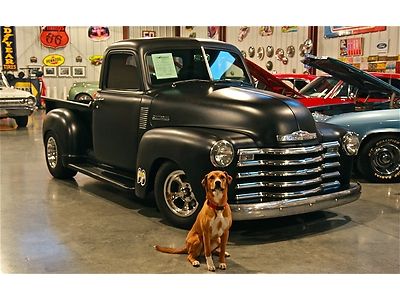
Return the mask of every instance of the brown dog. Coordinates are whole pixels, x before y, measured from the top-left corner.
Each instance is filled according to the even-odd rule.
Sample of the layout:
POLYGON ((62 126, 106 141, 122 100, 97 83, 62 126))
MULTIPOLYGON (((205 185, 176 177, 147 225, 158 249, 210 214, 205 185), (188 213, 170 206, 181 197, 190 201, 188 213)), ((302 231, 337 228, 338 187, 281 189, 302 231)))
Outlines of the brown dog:
POLYGON ((156 249, 161 252, 176 254, 188 254, 187 258, 194 267, 198 267, 200 264, 197 257, 204 253, 207 265, 209 271, 215 271, 215 267, 211 255, 214 251, 219 254, 219 268, 224 270, 227 266, 225 257, 230 255, 225 251, 228 239, 230 227, 232 223, 231 210, 228 204, 228 196, 227 198, 228 186, 232 182, 232 178, 226 171, 212 171, 206 175, 202 182, 206 192, 206 200, 192 228, 188 233, 185 246, 181 248, 171 248, 155 246, 156 249))

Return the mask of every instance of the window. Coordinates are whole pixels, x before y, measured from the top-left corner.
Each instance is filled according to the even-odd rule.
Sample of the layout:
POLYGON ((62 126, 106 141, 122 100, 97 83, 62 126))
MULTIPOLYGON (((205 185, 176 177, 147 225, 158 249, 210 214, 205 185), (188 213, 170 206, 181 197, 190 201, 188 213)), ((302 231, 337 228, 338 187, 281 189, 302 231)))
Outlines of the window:
POLYGON ((115 54, 110 54, 107 60, 108 65, 106 81, 106 89, 127 90, 136 90, 140 88, 140 84, 138 70, 135 56, 130 53, 113 53, 115 54))

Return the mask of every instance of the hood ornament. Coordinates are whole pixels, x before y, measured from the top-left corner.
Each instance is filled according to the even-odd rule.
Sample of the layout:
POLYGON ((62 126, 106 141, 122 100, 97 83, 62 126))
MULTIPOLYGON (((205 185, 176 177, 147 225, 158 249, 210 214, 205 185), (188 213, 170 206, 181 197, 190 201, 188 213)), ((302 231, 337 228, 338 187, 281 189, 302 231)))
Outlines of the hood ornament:
POLYGON ((283 135, 277 135, 276 137, 278 142, 284 142, 299 141, 312 140, 317 138, 317 134, 315 133, 310 133, 306 131, 299 130, 289 134, 283 135))

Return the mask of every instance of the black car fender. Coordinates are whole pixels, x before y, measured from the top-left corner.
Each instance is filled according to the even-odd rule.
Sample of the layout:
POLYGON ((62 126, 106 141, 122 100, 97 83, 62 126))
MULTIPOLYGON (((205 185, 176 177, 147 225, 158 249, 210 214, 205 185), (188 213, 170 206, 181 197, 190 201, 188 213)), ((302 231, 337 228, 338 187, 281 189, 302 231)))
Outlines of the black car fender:
POLYGON ((90 146, 91 142, 91 135, 90 135, 86 124, 84 124, 84 118, 77 117, 77 114, 66 108, 58 108, 47 113, 43 123, 43 138, 45 139, 48 132, 51 131, 55 132, 59 140, 58 142, 61 151, 64 165, 67 165, 68 160, 81 155, 85 153, 90 146))
POLYGON ((236 151, 240 147, 254 147, 255 145, 252 139, 242 134, 229 131, 204 128, 186 127, 165 127, 150 130, 145 133, 140 142, 137 158, 137 173, 135 187, 135 193, 140 198, 144 198, 149 191, 153 188, 155 178, 157 171, 162 164, 167 161, 171 161, 177 164, 186 174, 188 181, 192 184, 192 188, 196 196, 203 197, 204 193, 201 182, 205 174, 215 169, 225 170, 229 173, 233 174, 237 160, 236 154, 232 163, 225 168, 220 168, 216 167, 211 163, 210 156, 210 150, 215 142, 221 140, 226 140, 232 143, 236 151))

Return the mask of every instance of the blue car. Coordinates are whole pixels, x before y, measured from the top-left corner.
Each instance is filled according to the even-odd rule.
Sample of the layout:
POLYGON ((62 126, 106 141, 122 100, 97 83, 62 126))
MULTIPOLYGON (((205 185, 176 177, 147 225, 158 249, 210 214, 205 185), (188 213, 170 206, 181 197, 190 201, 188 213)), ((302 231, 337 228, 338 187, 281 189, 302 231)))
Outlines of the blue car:
POLYGON ((400 108, 392 108, 394 109, 373 110, 360 112, 346 113, 326 118, 325 122, 342 126, 349 130, 359 134, 360 146, 355 166, 356 170, 366 179, 372 182, 400 182, 400 108))
POLYGON ((348 130, 355 132, 359 135, 360 144, 355 166, 356 170, 366 179, 372 182, 400 182, 400 89, 370 74, 368 74, 352 66, 332 58, 326 57, 321 57, 307 56, 303 62, 311 66, 323 71, 344 82, 352 86, 354 90, 362 91, 366 99, 375 97, 382 99, 378 102, 370 103, 367 101, 358 101, 356 92, 353 96, 357 105, 354 112, 343 113, 339 115, 330 116, 317 113, 313 113, 314 117, 316 121, 325 122, 338 125, 344 127, 348 130))

